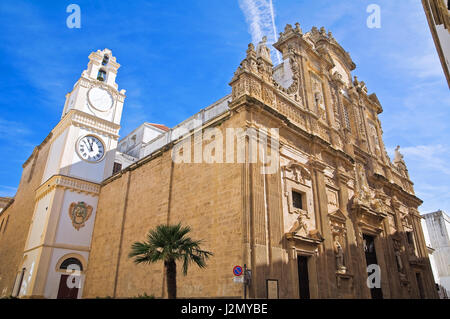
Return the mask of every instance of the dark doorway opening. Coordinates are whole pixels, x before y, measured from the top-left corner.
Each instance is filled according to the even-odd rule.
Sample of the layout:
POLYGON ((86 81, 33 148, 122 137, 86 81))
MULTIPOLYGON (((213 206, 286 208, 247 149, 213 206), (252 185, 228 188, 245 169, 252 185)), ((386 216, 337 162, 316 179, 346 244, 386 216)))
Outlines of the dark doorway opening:
MULTIPOLYGON (((376 254, 374 237, 364 234, 363 237, 366 262, 367 266, 371 265, 373 264, 378 265, 376 254)), ((383 297, 381 287, 379 288, 373 287, 375 288, 370 288, 371 295, 372 299, 383 299, 383 297)))
POLYGON ((300 299, 310 299, 309 281, 308 270, 308 257, 304 256, 297 256, 298 264, 298 269, 299 287, 299 291, 300 299))
POLYGON ((424 288, 421 273, 416 273, 416 278, 418 286, 419 294, 420 298, 423 299, 425 298, 424 293, 424 288))
MULTIPOLYGON (((77 287, 69 288, 67 284, 70 275, 62 274, 61 277, 58 292, 57 299, 77 299, 78 293, 78 289, 77 287)), ((72 284, 75 285, 75 280, 76 280, 73 275, 72 284)))

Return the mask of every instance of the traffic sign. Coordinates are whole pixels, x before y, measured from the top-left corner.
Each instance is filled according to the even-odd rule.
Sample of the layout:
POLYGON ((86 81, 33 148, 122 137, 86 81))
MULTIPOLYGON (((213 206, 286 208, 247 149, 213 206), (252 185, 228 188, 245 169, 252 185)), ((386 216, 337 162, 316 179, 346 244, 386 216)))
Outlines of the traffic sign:
POLYGON ((238 277, 242 275, 243 273, 243 268, 240 266, 235 266, 233 269, 233 274, 238 277))

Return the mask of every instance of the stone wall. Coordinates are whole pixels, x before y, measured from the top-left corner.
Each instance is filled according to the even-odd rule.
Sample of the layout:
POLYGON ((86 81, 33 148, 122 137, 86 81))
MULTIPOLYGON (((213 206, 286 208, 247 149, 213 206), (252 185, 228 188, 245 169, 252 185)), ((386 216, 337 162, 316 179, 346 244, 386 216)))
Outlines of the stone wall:
MULTIPOLYGON (((187 277, 182 276, 181 264, 178 265, 178 297, 240 297, 242 286, 232 282, 232 272, 233 266, 242 262, 242 164, 176 164, 172 162, 170 150, 164 150, 130 167, 105 183, 101 190, 84 290, 84 297, 113 296, 118 298, 135 296, 145 293, 162 298, 166 293, 163 263, 148 265, 136 265, 128 256, 132 243, 145 240, 148 231, 158 225, 167 223, 172 224, 180 223, 192 227, 191 238, 203 240, 202 248, 213 252, 214 256, 208 260, 208 267, 202 270, 191 264, 187 277)), ((236 120, 225 122, 233 128, 239 120, 238 115, 236 120)), ((219 124, 218 128, 224 132, 226 124, 219 124)))
POLYGON ((41 184, 42 179, 46 166, 49 149, 48 137, 40 146, 36 147, 33 153, 24 165, 22 175, 18 189, 13 202, 7 209, 1 212, 0 217, 0 222, 3 226, 0 235, 0 296, 11 296, 16 276, 20 270, 19 268, 23 258, 24 249, 34 211, 35 199, 35 191, 41 184))

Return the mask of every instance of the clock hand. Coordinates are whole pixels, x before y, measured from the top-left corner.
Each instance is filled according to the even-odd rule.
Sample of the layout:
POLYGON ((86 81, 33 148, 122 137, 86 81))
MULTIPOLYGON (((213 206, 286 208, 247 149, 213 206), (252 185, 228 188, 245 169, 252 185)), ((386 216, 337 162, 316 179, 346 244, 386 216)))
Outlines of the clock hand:
POLYGON ((91 152, 93 151, 93 140, 91 143, 91 140, 90 142, 88 138, 89 147, 91 152))
POLYGON ((85 140, 83 140, 84 143, 87 149, 89 150, 90 147, 89 146, 88 142, 85 140))

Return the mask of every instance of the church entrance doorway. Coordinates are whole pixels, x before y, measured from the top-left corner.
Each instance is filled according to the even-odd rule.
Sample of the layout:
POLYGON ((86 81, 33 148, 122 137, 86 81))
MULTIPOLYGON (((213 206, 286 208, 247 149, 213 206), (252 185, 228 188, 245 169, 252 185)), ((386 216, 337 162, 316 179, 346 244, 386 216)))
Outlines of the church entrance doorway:
MULTIPOLYGON (((376 254, 374 237, 369 235, 363 234, 364 249, 367 267, 368 266, 373 264, 378 265, 376 254)), ((382 291, 380 286, 380 288, 370 288, 371 295, 372 299, 383 299, 382 291)))
POLYGON ((76 258, 71 257, 64 260, 60 265, 59 270, 64 272, 61 275, 59 285, 57 299, 77 299, 80 286, 80 276, 79 272, 84 270, 81 262, 76 258))
POLYGON ((77 299, 78 293, 78 287, 76 287, 76 279, 73 275, 72 278, 69 278, 70 275, 64 274, 62 274, 61 277, 58 292, 57 299, 77 299), (68 287, 68 281, 72 280, 71 288, 68 287))
POLYGON ((308 272, 308 257, 299 255, 297 256, 298 268, 299 289, 299 293, 300 299, 310 299, 309 279, 308 272))

